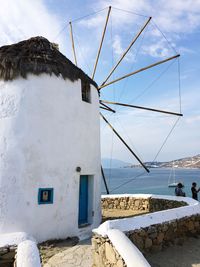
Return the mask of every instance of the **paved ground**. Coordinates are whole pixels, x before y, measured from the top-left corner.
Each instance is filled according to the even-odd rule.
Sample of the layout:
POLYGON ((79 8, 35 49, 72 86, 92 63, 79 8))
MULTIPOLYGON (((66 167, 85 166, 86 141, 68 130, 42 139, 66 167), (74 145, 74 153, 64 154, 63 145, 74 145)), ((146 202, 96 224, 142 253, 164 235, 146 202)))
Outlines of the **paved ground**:
POLYGON ((47 263, 42 266, 46 267, 92 267, 92 258, 91 241, 89 240, 84 240, 76 245, 61 252, 50 258, 47 263))
MULTIPOLYGON (((77 243, 78 241, 77 237, 73 237, 65 240, 57 241, 52 241, 52 243, 46 242, 40 245, 40 251, 43 263, 43 267, 92 267, 92 256, 91 241, 87 240, 77 243)), ((200 267, 200 235, 195 238, 189 238, 183 242, 179 242, 179 244, 166 248, 162 251, 146 255, 146 258, 152 267, 200 267)), ((138 214, 128 214, 117 214, 117 216, 114 211, 105 215, 104 219, 120 217, 122 215, 126 217, 132 216, 138 214)))
POLYGON ((175 245, 171 246, 160 252, 151 254, 146 257, 151 265, 153 267, 200 267, 200 236, 199 236, 195 238, 190 238, 185 241, 182 245, 175 245))
POLYGON ((142 211, 126 210, 122 210, 110 209, 108 210, 103 210, 102 217, 102 222, 106 221, 107 220, 111 220, 115 219, 126 218, 136 216, 138 216, 142 214, 148 213, 149 212, 142 211))
MULTIPOLYGON (((182 244, 172 246, 167 248, 163 251, 147 255, 147 259, 152 267, 200 267, 200 237, 195 238, 190 238, 182 244)), ((81 242, 77 245, 73 247, 67 249, 57 254, 49 259, 47 263, 42 266, 47 267, 92 267, 92 256, 91 245, 90 240, 86 240, 81 242)))

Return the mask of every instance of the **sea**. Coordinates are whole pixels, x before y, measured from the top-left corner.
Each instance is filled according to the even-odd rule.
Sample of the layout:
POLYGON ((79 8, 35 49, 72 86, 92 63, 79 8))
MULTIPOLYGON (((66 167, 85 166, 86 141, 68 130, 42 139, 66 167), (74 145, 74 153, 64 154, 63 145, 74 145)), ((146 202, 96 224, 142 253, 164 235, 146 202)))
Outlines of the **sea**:
MULTIPOLYGON (((197 188, 200 187, 200 169, 185 169, 179 168, 172 172, 172 169, 164 168, 150 168, 150 173, 144 172, 143 168, 113 168, 111 169, 104 169, 104 172, 110 194, 121 194, 142 193, 147 194, 170 195, 175 195, 174 192, 175 188, 168 187, 168 184, 173 182, 174 178, 176 182, 180 182, 184 184, 183 190, 186 194, 186 196, 191 197, 191 188, 192 182, 197 182, 197 188)), ((102 180, 102 194, 106 194, 106 189, 102 180)))

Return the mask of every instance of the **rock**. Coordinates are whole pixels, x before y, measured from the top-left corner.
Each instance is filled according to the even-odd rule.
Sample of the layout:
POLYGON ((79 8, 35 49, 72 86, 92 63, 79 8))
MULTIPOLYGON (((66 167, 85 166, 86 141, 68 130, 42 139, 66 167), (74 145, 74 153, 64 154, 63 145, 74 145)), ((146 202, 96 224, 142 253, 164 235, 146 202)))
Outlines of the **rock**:
POLYGON ((135 201, 135 206, 138 207, 139 207, 140 203, 140 201, 138 200, 135 201))
POLYGON ((143 249, 144 245, 143 238, 139 236, 135 236, 135 244, 139 249, 143 249))
POLYGON ((124 202, 120 202, 120 207, 124 207, 125 205, 125 203, 124 202))
POLYGON ((123 261, 120 259, 117 261, 116 267, 123 267, 124 265, 123 261))
POLYGON ((164 238, 164 232, 163 234, 162 232, 158 234, 157 239, 158 243, 162 243, 164 238))
POLYGON ((156 232, 149 235, 149 236, 152 240, 156 238, 157 238, 157 233, 156 232))
POLYGON ((93 260, 94 266, 99 266, 99 267, 104 265, 100 265, 102 264, 102 257, 96 252, 94 252, 93 255, 93 260))
POLYGON ((147 249, 151 247, 152 247, 152 240, 150 238, 146 238, 145 241, 145 248, 147 249))
POLYGON ((169 225, 165 224, 163 226, 163 230, 165 233, 168 229, 168 226, 169 225))
POLYGON ((105 244, 105 254, 106 258, 109 262, 114 264, 115 262, 116 264, 116 256, 112 246, 107 241, 105 244))
POLYGON ((119 200, 115 200, 114 203, 116 206, 119 205, 119 200))
POLYGON ((95 251, 98 250, 98 244, 96 240, 97 239, 92 238, 92 247, 95 251))
POLYGON ((193 230, 194 229, 194 225, 193 221, 189 221, 188 225, 187 226, 189 230, 193 230))

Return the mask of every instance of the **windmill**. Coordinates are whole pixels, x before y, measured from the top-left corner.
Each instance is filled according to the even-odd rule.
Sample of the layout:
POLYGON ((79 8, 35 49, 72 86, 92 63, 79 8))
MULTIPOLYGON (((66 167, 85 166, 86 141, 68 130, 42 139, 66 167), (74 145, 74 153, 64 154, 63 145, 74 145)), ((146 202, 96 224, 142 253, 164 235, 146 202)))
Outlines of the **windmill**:
MULTIPOLYGON (((157 109, 149 107, 144 106, 140 106, 127 103, 118 102, 105 100, 106 99, 101 99, 101 90, 111 85, 128 78, 129 77, 133 76, 146 71, 155 67, 166 63, 167 62, 175 60, 181 56, 177 53, 174 55, 165 58, 161 60, 148 65, 146 65, 141 68, 135 70, 122 76, 112 79, 112 75, 123 61, 125 57, 148 26, 152 19, 152 17, 148 17, 143 25, 133 38, 128 46, 118 59, 107 75, 102 82, 98 85, 98 89, 100 97, 99 103, 100 105, 100 109, 105 110, 109 112, 115 113, 117 111, 109 106, 112 105, 131 108, 160 113, 179 117, 183 116, 180 109, 180 113, 167 110, 157 109)), ((148 167, 144 164, 140 158, 133 150, 130 146, 118 132, 103 114, 100 111, 100 116, 105 123, 106 123, 116 136, 125 146, 128 150, 139 163, 145 170, 146 172, 150 172, 149 171, 148 167)), ((112 7, 110 5, 108 8, 107 15, 105 20, 100 42, 99 46, 97 51, 96 58, 92 72, 91 77, 94 80, 100 57, 110 17, 112 7)), ((69 22, 71 42, 72 49, 74 60, 75 65, 78 65, 77 60, 76 50, 73 31, 73 23, 69 22)), ((107 194, 109 194, 109 190, 106 181, 103 169, 101 166, 101 171, 107 194)))

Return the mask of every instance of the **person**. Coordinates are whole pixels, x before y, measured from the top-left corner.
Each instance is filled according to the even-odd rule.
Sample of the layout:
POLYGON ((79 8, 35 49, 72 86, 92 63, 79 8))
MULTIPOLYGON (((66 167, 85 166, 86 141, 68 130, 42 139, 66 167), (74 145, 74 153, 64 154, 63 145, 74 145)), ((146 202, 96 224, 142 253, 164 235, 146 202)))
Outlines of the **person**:
POLYGON ((184 193, 182 189, 183 187, 182 183, 178 183, 176 188, 175 189, 175 195, 177 196, 181 196, 185 197, 186 196, 185 191, 184 193))
POLYGON ((197 191, 196 185, 197 186, 196 182, 193 182, 192 185, 191 189, 192 193, 192 198, 196 200, 198 200, 198 192, 200 191, 200 187, 197 191))

